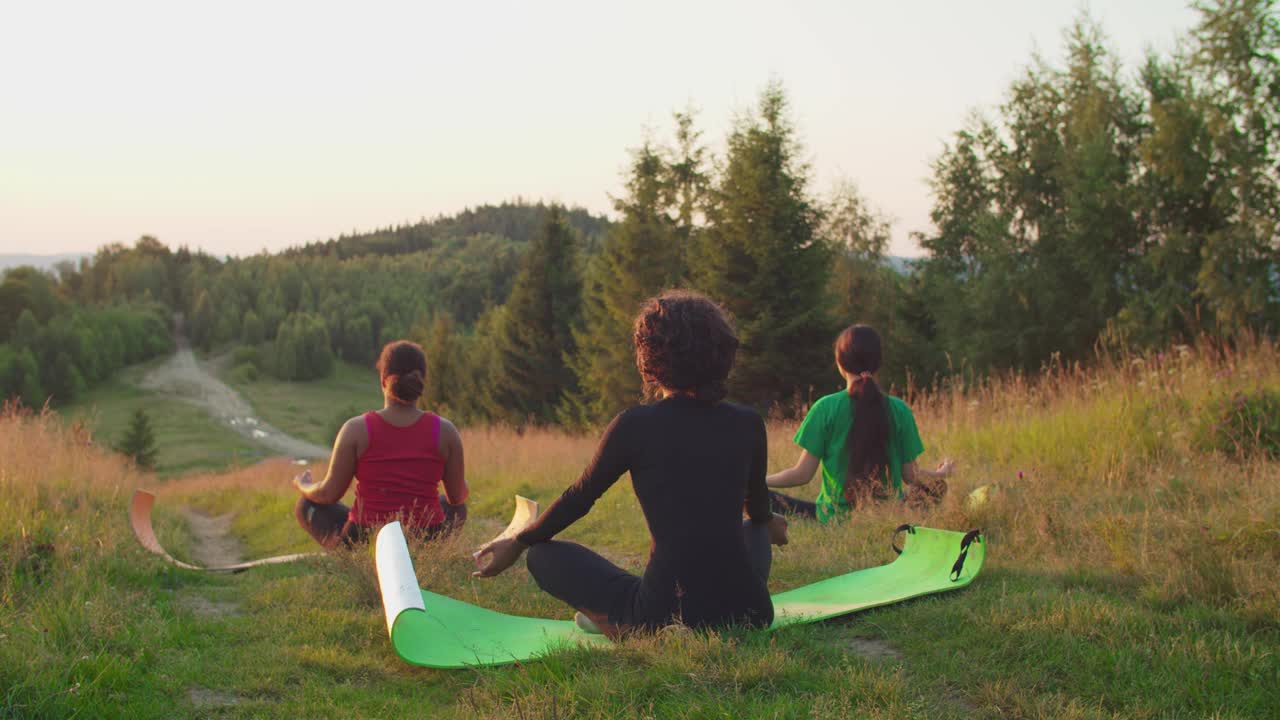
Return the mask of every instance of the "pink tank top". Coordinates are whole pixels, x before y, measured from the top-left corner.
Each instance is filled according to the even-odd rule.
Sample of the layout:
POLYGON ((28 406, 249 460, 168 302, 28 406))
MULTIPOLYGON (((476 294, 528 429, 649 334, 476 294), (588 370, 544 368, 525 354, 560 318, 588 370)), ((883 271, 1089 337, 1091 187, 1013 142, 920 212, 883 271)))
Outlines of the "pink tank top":
POLYGON ((433 413, 426 413, 413 424, 406 427, 398 427, 386 421, 375 411, 363 415, 369 440, 368 447, 357 460, 355 500, 348 519, 367 528, 400 519, 406 527, 428 527, 443 523, 444 515, 440 502, 439 487, 444 473, 444 460, 437 451, 441 419, 433 413))

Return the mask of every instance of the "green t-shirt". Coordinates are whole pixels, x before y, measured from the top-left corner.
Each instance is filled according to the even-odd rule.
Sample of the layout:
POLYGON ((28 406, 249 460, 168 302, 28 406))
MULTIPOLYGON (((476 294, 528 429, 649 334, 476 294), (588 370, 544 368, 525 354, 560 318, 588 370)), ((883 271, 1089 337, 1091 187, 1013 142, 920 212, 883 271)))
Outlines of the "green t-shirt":
MULTIPOLYGON (((793 438, 795 443, 821 460, 823 480, 821 489, 816 501, 818 519, 823 522, 850 508, 844 497, 845 474, 848 463, 847 439, 853 420, 853 400, 847 392, 842 390, 819 399, 810 409, 793 438)), ((887 453, 890 481, 899 498, 903 497, 902 482, 902 466, 913 461, 923 453, 924 449, 913 415, 908 405, 899 398, 885 394, 890 424, 887 453)))

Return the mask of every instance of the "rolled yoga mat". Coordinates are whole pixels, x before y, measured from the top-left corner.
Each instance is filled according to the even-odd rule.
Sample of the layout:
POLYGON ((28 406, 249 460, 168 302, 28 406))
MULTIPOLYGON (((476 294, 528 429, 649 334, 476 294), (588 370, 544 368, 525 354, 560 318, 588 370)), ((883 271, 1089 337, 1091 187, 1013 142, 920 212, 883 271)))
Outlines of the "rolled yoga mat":
MULTIPOLYGON (((420 589, 400 523, 390 523, 378 533, 375 552, 377 570, 391 643, 396 653, 409 664, 445 669, 500 665, 532 660, 554 649, 567 646, 603 646, 611 643, 602 635, 584 633, 571 621, 532 618, 505 614, 420 589)), ((775 620, 770 630, 797 624, 808 623, 929 594, 958 589, 969 584, 981 569, 986 546, 978 530, 965 533, 902 525, 895 533, 906 532, 904 547, 894 561, 886 565, 860 570, 774 595, 775 620)), ((507 532, 516 532, 525 524, 513 521, 507 532)))

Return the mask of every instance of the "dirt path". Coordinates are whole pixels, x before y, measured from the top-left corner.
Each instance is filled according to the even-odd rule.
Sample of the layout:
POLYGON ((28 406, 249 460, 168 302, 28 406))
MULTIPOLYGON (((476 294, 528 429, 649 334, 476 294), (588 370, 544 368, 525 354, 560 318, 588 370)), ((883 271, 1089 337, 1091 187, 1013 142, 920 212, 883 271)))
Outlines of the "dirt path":
MULTIPOLYGON (((227 565, 242 562, 242 546, 229 531, 234 513, 213 517, 185 507, 181 512, 187 521, 196 542, 192 549, 193 559, 205 566, 227 565)), ((239 603, 213 600, 195 591, 189 591, 178 596, 178 604, 202 618, 216 619, 239 615, 241 611, 239 603)), ((244 699, 230 692, 196 686, 187 688, 187 700, 198 709, 230 707, 239 704, 244 699)))
POLYGON ((182 513, 188 524, 196 542, 191 552, 195 561, 205 567, 214 567, 232 565, 243 561, 241 546, 237 539, 230 533, 231 523, 234 517, 234 512, 215 517, 190 509, 183 509, 182 513))
POLYGON ((208 372, 199 364, 185 338, 179 335, 177 352, 166 362, 148 373, 140 383, 143 388, 166 393, 197 405, 228 427, 245 437, 277 453, 295 458, 312 460, 328 458, 329 449, 288 435, 258 419, 254 414, 251 406, 234 390, 208 372))

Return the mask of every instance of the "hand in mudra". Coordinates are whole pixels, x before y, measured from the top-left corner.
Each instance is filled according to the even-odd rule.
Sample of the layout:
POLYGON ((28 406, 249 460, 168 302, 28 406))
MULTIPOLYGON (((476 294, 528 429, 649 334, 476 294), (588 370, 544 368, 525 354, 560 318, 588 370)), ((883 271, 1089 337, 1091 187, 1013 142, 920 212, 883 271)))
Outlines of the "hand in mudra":
POLYGON ((516 562, 527 547, 514 538, 501 538, 488 542, 472 555, 478 569, 471 574, 476 577, 493 577, 504 571, 516 562))
POLYGON ((768 524, 771 544, 781 546, 788 544, 789 540, 788 535, 788 523, 785 517, 782 515, 774 513, 768 524))

